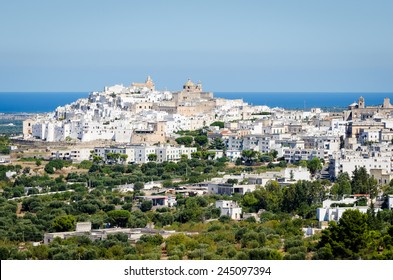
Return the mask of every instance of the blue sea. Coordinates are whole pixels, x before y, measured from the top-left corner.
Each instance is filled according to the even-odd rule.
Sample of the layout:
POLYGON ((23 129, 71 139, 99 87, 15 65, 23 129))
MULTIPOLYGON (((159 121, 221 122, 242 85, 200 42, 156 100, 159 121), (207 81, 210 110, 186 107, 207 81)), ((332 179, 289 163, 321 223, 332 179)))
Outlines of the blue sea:
MULTIPOLYGON (((281 92, 215 92, 213 96, 230 99, 242 99, 252 105, 266 105, 270 107, 280 107, 290 109, 306 109, 314 107, 329 108, 345 108, 350 104, 357 101, 361 95, 364 97, 366 106, 377 105, 382 104, 385 97, 390 98, 393 104, 393 93, 355 93, 317 92, 313 93, 309 92, 281 92)), ((50 112, 55 110, 59 106, 71 103, 80 98, 86 98, 90 94, 87 92, 0 92, 0 113, 19 113, 23 112, 30 113, 50 112)))
POLYGON ((87 98, 89 94, 88 92, 0 92, 0 113, 35 113, 52 112, 59 106, 65 105, 73 102, 80 98, 87 98))

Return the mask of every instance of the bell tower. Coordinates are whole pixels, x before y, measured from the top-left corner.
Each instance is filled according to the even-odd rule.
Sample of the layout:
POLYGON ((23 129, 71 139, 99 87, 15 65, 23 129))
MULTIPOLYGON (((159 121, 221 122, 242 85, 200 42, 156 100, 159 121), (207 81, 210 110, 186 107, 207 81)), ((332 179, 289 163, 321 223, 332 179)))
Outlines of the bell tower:
POLYGON ((358 101, 358 108, 365 108, 365 105, 364 98, 361 96, 358 101))

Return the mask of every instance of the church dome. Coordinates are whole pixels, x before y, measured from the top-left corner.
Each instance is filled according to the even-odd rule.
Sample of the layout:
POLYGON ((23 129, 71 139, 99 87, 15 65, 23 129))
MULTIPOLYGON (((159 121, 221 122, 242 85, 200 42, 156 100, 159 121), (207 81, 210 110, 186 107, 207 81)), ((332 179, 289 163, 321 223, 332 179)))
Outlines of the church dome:
POLYGON ((185 84, 184 86, 188 87, 192 87, 196 85, 189 79, 188 80, 185 84))

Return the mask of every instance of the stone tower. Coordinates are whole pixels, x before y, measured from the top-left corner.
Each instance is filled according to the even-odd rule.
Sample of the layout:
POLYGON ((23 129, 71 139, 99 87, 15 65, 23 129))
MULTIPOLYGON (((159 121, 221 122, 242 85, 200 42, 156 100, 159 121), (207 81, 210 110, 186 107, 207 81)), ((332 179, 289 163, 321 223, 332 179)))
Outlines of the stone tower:
POLYGON ((384 108, 392 108, 392 106, 390 102, 390 98, 384 98, 383 107, 384 108))
POLYGON ((361 96, 358 101, 358 108, 365 108, 365 105, 364 98, 361 96))

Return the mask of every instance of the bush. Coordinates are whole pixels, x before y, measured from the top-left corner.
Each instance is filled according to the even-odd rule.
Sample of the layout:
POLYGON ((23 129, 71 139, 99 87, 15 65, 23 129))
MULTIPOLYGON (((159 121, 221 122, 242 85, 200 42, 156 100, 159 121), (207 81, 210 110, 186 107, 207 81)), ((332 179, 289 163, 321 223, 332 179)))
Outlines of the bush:
POLYGON ((152 209, 153 203, 151 200, 144 200, 143 202, 142 200, 141 206, 140 208, 142 212, 146 212, 152 209))
POLYGON ((142 243, 149 244, 154 246, 158 246, 162 244, 164 240, 162 236, 159 234, 151 235, 147 235, 145 234, 141 236, 139 241, 138 242, 138 243, 142 243))
POLYGON ((182 137, 176 138, 175 141, 180 145, 190 146, 191 145, 193 141, 193 137, 191 136, 184 136, 182 137))
POLYGON ((78 168, 83 169, 90 169, 93 165, 93 163, 92 162, 88 160, 85 160, 81 162, 78 166, 78 168))
POLYGON ((68 166, 72 163, 71 162, 63 160, 56 159, 51 161, 47 164, 45 166, 44 170, 49 174, 53 174, 55 170, 60 170, 64 167, 68 166))
POLYGON ((224 128, 224 122, 220 121, 216 121, 212 123, 211 122, 210 126, 217 126, 221 129, 224 128))
POLYGON ((219 221, 223 223, 227 223, 231 221, 231 218, 229 216, 225 215, 219 217, 219 221))

